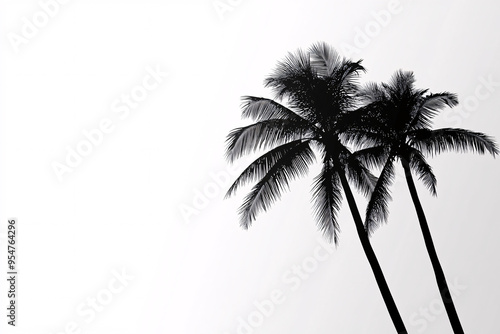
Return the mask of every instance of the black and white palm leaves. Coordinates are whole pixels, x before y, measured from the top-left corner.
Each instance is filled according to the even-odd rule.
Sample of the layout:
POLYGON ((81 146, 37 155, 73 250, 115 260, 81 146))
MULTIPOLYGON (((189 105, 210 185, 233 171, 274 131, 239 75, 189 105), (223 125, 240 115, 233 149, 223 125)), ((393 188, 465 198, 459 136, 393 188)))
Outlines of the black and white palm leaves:
POLYGON ((485 134, 454 128, 432 129, 433 120, 443 108, 456 106, 458 102, 456 95, 448 92, 434 94, 414 87, 415 79, 412 72, 397 71, 388 83, 370 83, 361 88, 358 82, 359 74, 365 71, 360 61, 355 62, 341 57, 328 45, 319 42, 306 51, 299 50, 288 55, 265 81, 265 86, 271 88, 275 99, 250 96, 243 97, 242 117, 251 119, 254 124, 232 130, 227 138, 227 157, 230 162, 249 154, 259 151, 263 153, 244 170, 229 189, 226 196, 232 196, 240 187, 250 183, 255 183, 239 210, 242 227, 248 228, 260 212, 265 211, 288 189, 291 181, 307 174, 310 165, 319 159, 322 171, 314 178, 312 193, 315 215, 320 229, 331 240, 338 242, 339 225, 337 215, 345 192, 362 245, 396 329, 400 334, 407 332, 367 236, 389 218, 388 204, 391 199, 390 188, 395 178, 395 161, 402 163, 443 301, 455 333, 462 334, 463 330, 449 292, 444 273, 440 265, 412 177, 413 172, 432 194, 436 195, 437 180, 426 158, 447 151, 489 153, 495 156, 500 152, 493 139, 485 134), (348 181, 369 198, 364 226, 348 181), (370 173, 375 169, 381 170, 378 179, 370 173))
POLYGON ((314 44, 308 51, 299 50, 290 54, 280 62, 275 70, 265 81, 265 86, 271 88, 274 93, 274 99, 250 96, 243 97, 242 116, 251 119, 254 124, 232 130, 227 138, 227 148, 226 155, 230 163, 243 156, 258 151, 266 152, 248 166, 241 174, 227 192, 227 196, 231 196, 243 185, 256 182, 239 209, 242 227, 248 228, 255 219, 259 212, 267 210, 289 186, 290 181, 305 175, 318 154, 322 168, 320 173, 314 180, 312 193, 315 213, 319 227, 327 237, 337 242, 339 228, 337 214, 342 200, 341 185, 338 173, 344 173, 353 184, 366 195, 370 194, 376 180, 364 165, 362 160, 353 155, 345 143, 344 133, 348 131, 352 134, 351 123, 357 118, 356 108, 359 103, 358 75, 365 70, 360 61, 355 62, 340 57, 334 49, 323 43, 314 44))
POLYGON ((370 120, 354 130, 350 138, 356 140, 356 144, 362 143, 361 149, 353 155, 370 168, 379 167, 381 172, 367 208, 365 224, 367 231, 371 233, 383 222, 388 218, 388 203, 391 198, 389 188, 395 177, 395 169, 394 162, 398 160, 407 165, 410 169, 423 183, 432 195, 436 195, 437 180, 431 167, 426 160, 426 156, 432 156, 447 151, 484 153, 488 152, 494 156, 499 152, 494 140, 485 134, 458 128, 431 129, 434 116, 447 107, 455 107, 458 103, 456 95, 448 92, 436 93, 430 93, 426 90, 416 89, 414 85, 415 80, 413 72, 397 71, 388 83, 377 84, 371 83, 365 86, 359 93, 364 105, 361 109, 370 120))

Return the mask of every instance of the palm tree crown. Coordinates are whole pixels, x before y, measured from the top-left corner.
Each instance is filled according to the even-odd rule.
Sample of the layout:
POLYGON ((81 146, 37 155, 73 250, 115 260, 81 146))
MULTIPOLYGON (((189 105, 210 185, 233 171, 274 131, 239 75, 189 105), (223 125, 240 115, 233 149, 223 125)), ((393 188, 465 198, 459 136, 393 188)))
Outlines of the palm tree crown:
POLYGON ((389 188, 395 178, 394 161, 398 160, 407 165, 423 183, 433 196, 437 194, 437 180, 425 157, 435 155, 447 151, 489 153, 495 156, 499 152, 494 140, 485 134, 458 128, 451 128, 431 129, 433 119, 444 107, 452 107, 458 104, 457 95, 447 92, 429 93, 428 90, 416 89, 414 84, 415 80, 413 72, 397 71, 388 83, 371 83, 365 86, 360 92, 360 96, 364 102, 363 111, 370 120, 354 127, 356 131, 351 136, 358 143, 364 143, 364 148, 356 152, 354 156, 370 167, 381 167, 382 170, 368 205, 365 223, 367 230, 371 233, 383 222, 388 218, 388 203, 391 198, 389 188))
POLYGON ((254 120, 253 124, 235 129, 228 134, 226 155, 230 162, 252 151, 270 149, 246 168, 229 189, 226 196, 234 194, 240 186, 250 182, 257 182, 245 199, 239 210, 242 226, 247 229, 255 219, 259 212, 267 209, 288 187, 291 180, 306 174, 311 163, 315 161, 314 147, 320 154, 323 168, 314 181, 313 194, 314 207, 319 227, 328 238, 337 242, 339 227, 336 217, 342 200, 341 185, 338 173, 345 172, 349 180, 367 196, 374 185, 375 179, 359 160, 354 158, 341 139, 343 132, 349 129, 355 109, 359 100, 357 79, 360 72, 365 71, 360 61, 354 62, 339 56, 334 49, 323 43, 314 44, 307 53, 299 49, 296 53, 291 53, 279 63, 276 69, 265 81, 265 86, 271 88, 275 94, 275 100, 261 97, 247 96, 243 97, 242 116, 254 120))

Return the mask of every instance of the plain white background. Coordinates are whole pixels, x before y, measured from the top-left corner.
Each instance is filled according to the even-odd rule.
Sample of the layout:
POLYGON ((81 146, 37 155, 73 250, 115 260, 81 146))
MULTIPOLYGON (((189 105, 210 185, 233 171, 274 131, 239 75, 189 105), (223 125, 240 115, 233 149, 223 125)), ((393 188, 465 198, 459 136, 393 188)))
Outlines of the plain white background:
MULTIPOLYGON (((224 159, 225 137, 232 128, 248 124, 240 118, 241 95, 272 96, 262 82, 287 53, 323 40, 353 59, 362 59, 368 71, 361 80, 386 81, 396 69, 414 70, 418 87, 458 93, 461 106, 436 118, 435 127, 464 127, 500 138, 500 53, 497 3, 490 1, 296 1, 230 0, 160 1, 73 0, 52 8, 54 14, 45 23, 40 1, 5 1, 1 1, 0 118, 0 151, 1 263, 6 264, 6 219, 19 218, 19 271, 18 326, 11 328, 2 312, 2 333, 103 333, 110 334, 147 333, 216 334, 391 333, 395 332, 359 242, 346 204, 339 215, 342 231, 338 248, 330 255, 323 247, 311 210, 310 185, 317 169, 313 167, 308 177, 294 183, 291 190, 247 231, 239 228, 237 211, 246 190, 229 200, 222 200, 230 182, 222 175, 236 176, 224 159), (68 153, 87 139, 83 133, 96 129, 107 118, 113 125, 77 166, 58 179, 53 163, 65 164, 68 153), (126 115, 120 99, 138 89, 151 70, 169 73, 126 115), (282 292, 281 302, 259 317, 254 303, 269 299, 275 289, 282 292), (309 273, 301 279, 290 271, 294 265, 305 265, 309 273), (123 270, 129 277, 124 284, 114 279, 123 270), (27 23, 39 24, 30 36, 27 23), (242 329, 242 321, 259 324, 242 329), (88 302, 96 298, 98 312, 88 302), (221 177, 219 186, 213 181, 213 175, 221 177)), ((419 190, 440 259, 450 284, 456 287, 455 303, 466 333, 498 334, 499 286, 498 161, 488 156, 450 153, 430 159, 438 180, 438 197, 433 199, 419 183, 419 190)), ((390 221, 371 239, 409 333, 452 333, 442 306, 405 181, 399 177, 394 187, 390 221)), ((5 279, 0 283, 2 306, 7 304, 5 279)), ((249 159, 233 167, 239 172, 249 159)), ((367 203, 359 196, 360 210, 367 203)))

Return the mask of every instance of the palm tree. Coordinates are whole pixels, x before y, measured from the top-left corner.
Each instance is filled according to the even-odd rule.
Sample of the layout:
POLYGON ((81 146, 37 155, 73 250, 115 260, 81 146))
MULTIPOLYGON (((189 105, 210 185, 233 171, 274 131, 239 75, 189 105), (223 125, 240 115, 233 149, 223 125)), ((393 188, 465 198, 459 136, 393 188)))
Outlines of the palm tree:
POLYGON ((342 140, 343 135, 355 118, 358 88, 357 79, 360 73, 364 71, 360 61, 354 62, 339 56, 334 49, 323 43, 314 44, 307 53, 299 49, 296 53, 291 53, 279 63, 274 73, 265 80, 265 85, 275 91, 275 99, 250 96, 243 97, 242 116, 251 119, 256 123, 232 130, 227 137, 227 157, 230 162, 254 151, 267 150, 244 170, 227 192, 226 198, 235 193, 241 185, 251 182, 256 182, 239 209, 242 227, 248 229, 258 213, 267 210, 288 187, 290 181, 306 174, 311 163, 315 161, 314 149, 318 150, 321 157, 322 170, 315 178, 312 192, 315 214, 319 227, 330 241, 338 242, 339 225, 337 219, 337 213, 341 205, 343 189, 353 217, 359 238, 395 327, 398 333, 407 333, 365 229, 348 181, 368 196, 377 181, 360 161, 354 157, 342 140))
POLYGON ((431 130, 432 120, 445 106, 453 107, 458 104, 457 95, 447 92, 434 94, 414 87, 415 78, 412 72, 396 71, 389 83, 378 84, 370 83, 360 93, 366 105, 362 108, 367 116, 373 120, 370 124, 370 129, 367 125, 354 127, 349 139, 353 141, 369 143, 370 147, 359 150, 353 155, 368 166, 382 168, 367 209, 365 223, 366 230, 371 234, 388 216, 388 203, 391 198, 389 188, 395 178, 394 163, 398 159, 403 167, 411 196, 415 207, 425 243, 435 275, 437 283, 446 311, 455 334, 464 333, 441 265, 437 255, 426 218, 415 187, 412 172, 419 178, 430 191, 432 195, 436 195, 436 178, 431 167, 425 159, 425 155, 434 155, 446 151, 454 151, 463 152, 470 151, 482 154, 488 152, 494 156, 499 152, 494 140, 487 135, 458 128, 446 128, 431 130))

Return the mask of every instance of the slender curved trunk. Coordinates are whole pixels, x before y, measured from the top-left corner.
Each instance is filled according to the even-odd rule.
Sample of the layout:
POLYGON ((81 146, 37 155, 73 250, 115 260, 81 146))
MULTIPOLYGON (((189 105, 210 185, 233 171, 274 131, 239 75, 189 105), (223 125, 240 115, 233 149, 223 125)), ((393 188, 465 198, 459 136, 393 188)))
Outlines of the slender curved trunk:
POLYGON ((369 240, 368 234, 367 234, 353 195, 344 172, 339 170, 339 175, 346 197, 349 206, 355 223, 357 232, 364 251, 375 277, 377 283, 391 318, 398 334, 408 334, 389 288, 377 258, 369 240))
POLYGON ((405 173, 406 179, 409 189, 417 214, 425 243, 432 265, 439 290, 451 325, 455 334, 464 334, 464 330, 463 330, 446 280, 445 275, 438 258, 437 254, 423 209, 418 196, 411 172, 409 164, 407 160, 402 159, 402 162, 405 173))

